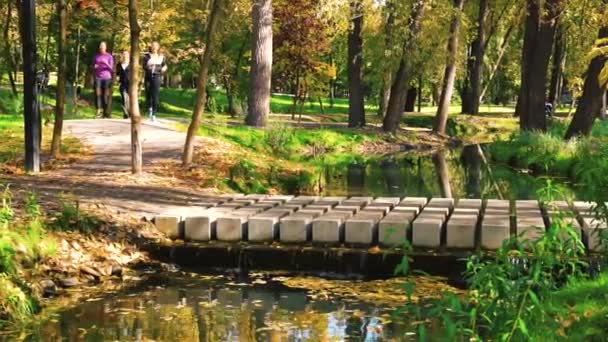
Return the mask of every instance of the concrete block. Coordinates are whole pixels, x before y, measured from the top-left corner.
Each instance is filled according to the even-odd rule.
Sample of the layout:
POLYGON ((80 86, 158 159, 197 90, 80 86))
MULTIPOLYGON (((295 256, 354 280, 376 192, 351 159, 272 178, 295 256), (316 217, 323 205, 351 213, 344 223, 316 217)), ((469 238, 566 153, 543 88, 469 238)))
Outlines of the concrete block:
POLYGON ((245 198, 243 199, 236 199, 232 202, 235 203, 239 203, 243 206, 247 206, 251 205, 255 203, 257 203, 258 200, 257 199, 249 198, 245 198))
POLYGON ((419 214, 417 218, 422 219, 439 219, 443 222, 445 222, 446 218, 446 215, 442 213, 438 212, 421 212, 423 213, 419 214))
POLYGON ((541 213, 540 209, 527 209, 523 208, 525 209, 517 209, 516 216, 519 218, 542 217, 542 211, 541 213))
POLYGON ((317 203, 312 203, 314 204, 309 205, 304 208, 306 210, 317 210, 322 212, 320 213, 325 213, 333 208, 333 206, 329 205, 317 205, 317 203))
POLYGON ((446 244, 448 248, 469 248, 471 249, 475 247, 475 236, 477 220, 476 218, 466 218, 450 218, 446 226, 446 244))
POLYGON ((356 206, 351 206, 337 205, 339 206, 334 207, 332 211, 345 211, 350 212, 354 214, 358 212, 361 208, 362 207, 356 206))
POLYGON ((495 250, 501 247, 504 240, 510 239, 510 220, 506 218, 501 219, 491 219, 489 220, 485 219, 482 223, 481 230, 481 248, 489 250, 495 250))
POLYGON ((294 212, 302 208, 303 207, 302 205, 294 204, 284 204, 274 208, 277 209, 288 209, 294 212))
POLYGON ((605 225, 600 227, 596 227, 592 228, 586 227, 582 230, 587 246, 588 250, 592 252, 602 252, 604 251, 601 244, 602 239, 608 232, 605 225))
POLYGON ((478 208, 458 207, 455 207, 457 208, 454 208, 452 215, 475 215, 475 216, 479 215, 480 209, 478 208))
POLYGON ((243 203, 231 201, 232 202, 227 202, 219 205, 215 208, 222 208, 237 209, 243 207, 244 205, 243 203))
POLYGON ((217 218, 216 226, 217 236, 218 241, 228 241, 233 242, 246 240, 247 235, 246 226, 248 220, 247 216, 230 214, 229 215, 221 216, 217 218))
POLYGON ((402 212, 397 211, 393 211, 389 213, 389 214, 385 216, 383 220, 389 220, 387 221, 394 220, 403 220, 412 221, 416 217, 415 213, 411 212, 402 211, 402 212))
POLYGON ((311 201, 308 203, 313 202, 319 200, 320 197, 318 196, 307 196, 301 195, 303 196, 298 196, 293 199, 293 200, 304 201, 311 201))
POLYGON ((441 215, 446 216, 449 214, 450 210, 449 208, 445 207, 429 207, 427 206, 422 210, 421 215, 424 214, 443 214, 441 215))
POLYGON ((406 240, 408 231, 410 228, 413 215, 409 215, 393 214, 391 213, 379 222, 378 227, 378 235, 379 233, 378 241, 380 245, 389 246, 401 246, 406 240))
POLYGON ((374 200, 373 199, 373 203, 379 203, 388 204, 392 207, 396 206, 397 205, 401 202, 401 198, 399 197, 379 197, 374 200))
POLYGON ((417 218, 412 225, 412 243, 414 247, 419 247, 436 248, 440 247, 441 243, 441 235, 443 227, 443 220, 436 218, 417 218))
POLYGON ((510 201, 508 200, 488 199, 486 203, 486 209, 503 209, 510 210, 510 201))
POLYGON ((305 208, 300 210, 299 210, 295 213, 303 214, 301 215, 306 215, 310 216, 314 218, 318 217, 324 214, 325 212, 321 209, 309 209, 305 208))
POLYGON ((332 212, 315 219, 312 224, 312 241, 316 242, 331 243, 338 243, 343 239, 344 225, 344 221, 352 214, 349 212, 332 212))
POLYGON ((484 212, 484 216, 493 215, 500 215, 509 216, 510 214, 510 210, 507 208, 486 208, 484 212))
POLYGON ((322 199, 320 200, 315 202, 310 205, 319 206, 325 206, 330 208, 328 209, 330 209, 340 204, 342 202, 333 200, 326 200, 322 199))
POLYGON ((453 208, 454 204, 454 199, 452 198, 432 198, 425 207, 438 207, 453 208))
POLYGON ((281 215, 267 215, 260 214, 253 217, 249 218, 247 227, 248 233, 248 240, 254 242, 272 241, 276 238, 278 238, 279 232, 279 222, 280 218, 287 214, 281 215))
POLYGON ((344 239, 345 243, 370 245, 376 241, 377 241, 377 219, 370 215, 356 215, 352 218, 347 220, 345 224, 344 239))
POLYGON ((545 231, 544 226, 530 225, 522 225, 518 224, 517 227, 516 233, 518 237, 521 241, 534 241, 538 239, 543 235, 545 231))
POLYGON ((268 195, 264 194, 250 194, 243 197, 246 199, 251 199, 257 201, 264 199, 268 197, 268 195))
POLYGON ((362 201, 367 203, 367 204, 372 202, 373 201, 373 197, 361 196, 355 196, 348 198, 348 201, 362 201))
POLYGON ((216 221, 215 215, 207 215, 205 216, 194 216, 185 218, 184 230, 185 238, 186 240, 195 241, 208 241, 215 237, 216 221))
POLYGON ((344 206, 356 206, 360 208, 370 203, 371 201, 362 200, 355 200, 349 199, 344 201, 339 205, 344 206))
POLYGON ((363 209, 353 217, 371 219, 373 219, 377 221, 381 220, 385 215, 382 211, 373 210, 369 210, 363 209))
POLYGON ((320 198, 320 201, 333 201, 338 202, 338 204, 345 200, 347 200, 347 197, 343 196, 325 196, 320 198))
POLYGON ((180 224, 181 218, 180 216, 166 215, 157 215, 154 220, 156 228, 161 232, 171 239, 176 239, 180 238, 180 224))
POLYGON ((415 206, 421 208, 426 205, 428 201, 427 198, 423 197, 406 197, 400 202, 399 206, 415 206))
POLYGON ((402 204, 399 204, 401 205, 395 207, 392 212, 410 212, 416 214, 418 214, 420 211, 420 207, 414 206, 402 206, 402 204))
POLYGON ((482 204, 482 200, 480 199, 459 199, 456 205, 457 208, 470 208, 477 209, 481 208, 482 204))
POLYGON ((372 212, 379 212, 383 214, 383 216, 389 213, 391 209, 391 207, 383 204, 377 204, 371 203, 363 208, 363 211, 372 212))
POLYGON ((279 224, 280 228, 280 241, 289 243, 298 242, 305 242, 309 240, 312 234, 311 228, 314 217, 310 215, 300 214, 292 214, 292 215, 285 217, 281 219, 279 224))

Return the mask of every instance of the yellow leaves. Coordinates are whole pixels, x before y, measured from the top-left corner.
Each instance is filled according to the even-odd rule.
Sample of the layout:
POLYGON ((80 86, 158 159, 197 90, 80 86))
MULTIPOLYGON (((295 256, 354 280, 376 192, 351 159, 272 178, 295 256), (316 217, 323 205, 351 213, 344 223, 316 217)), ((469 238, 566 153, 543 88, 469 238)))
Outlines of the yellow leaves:
POLYGON ((305 289, 309 291, 309 298, 314 299, 329 299, 335 297, 343 298, 344 301, 362 301, 381 305, 385 305, 393 307, 402 305, 408 301, 407 296, 401 286, 407 281, 415 282, 415 288, 411 300, 416 301, 434 298, 441 294, 448 292, 458 293, 461 291, 444 283, 444 279, 437 277, 424 277, 396 278, 385 280, 363 281, 346 281, 330 280, 311 277, 295 277, 291 278, 277 277, 272 280, 278 281, 289 287, 305 289))

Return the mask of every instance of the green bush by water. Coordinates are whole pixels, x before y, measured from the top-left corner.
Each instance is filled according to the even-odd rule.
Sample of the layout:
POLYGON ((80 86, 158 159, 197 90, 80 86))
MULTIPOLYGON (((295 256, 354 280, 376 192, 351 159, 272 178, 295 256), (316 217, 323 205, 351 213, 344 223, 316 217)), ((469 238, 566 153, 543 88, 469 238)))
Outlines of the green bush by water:
MULTIPOLYGON (((410 302, 395 313, 422 323, 415 326, 419 341, 438 340, 470 340, 515 341, 602 340, 608 331, 608 297, 605 293, 605 287, 608 280, 608 272, 592 279, 584 246, 577 231, 565 219, 565 214, 552 219, 550 228, 536 241, 517 239, 507 240, 495 254, 470 256, 466 261, 465 279, 469 285, 463 298, 451 293, 440 299, 421 304, 410 302)), ((606 204, 600 201, 596 207, 597 214, 606 219, 606 204)), ((409 273, 409 262, 406 256, 396 272, 409 273)), ((413 284, 407 283, 403 287, 407 294, 413 293, 413 284)), ((554 190, 546 188, 543 193, 549 195, 546 201, 551 201, 554 190)), ((406 245, 406 252, 411 249, 406 245)))

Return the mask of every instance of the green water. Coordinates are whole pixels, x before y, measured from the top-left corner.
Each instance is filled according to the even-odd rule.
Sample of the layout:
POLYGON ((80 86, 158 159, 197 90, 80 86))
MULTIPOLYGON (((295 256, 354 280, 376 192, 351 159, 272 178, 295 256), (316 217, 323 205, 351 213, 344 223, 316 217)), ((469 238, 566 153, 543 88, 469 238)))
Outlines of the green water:
POLYGON ((311 185, 301 190, 305 193, 318 193, 332 196, 414 196, 437 197, 477 198, 530 199, 537 199, 539 190, 545 188, 549 179, 557 189, 558 197, 565 199, 573 199, 588 200, 580 187, 565 178, 551 178, 534 175, 526 170, 520 170, 504 165, 498 165, 491 163, 487 152, 475 145, 436 153, 402 153, 369 159, 355 158, 346 162, 324 164, 315 175, 311 185))
MULTIPOLYGON (((371 303, 344 301, 339 298, 312 300, 305 290, 291 289, 275 283, 255 284, 245 284, 229 278, 218 279, 177 278, 144 286, 131 292, 85 302, 74 308, 53 315, 51 319, 32 331, 27 339, 31 341, 249 341, 373 341, 403 340, 412 335, 405 325, 391 322, 391 308, 371 303)), ((22 334, 3 337, 8 341, 22 334)))

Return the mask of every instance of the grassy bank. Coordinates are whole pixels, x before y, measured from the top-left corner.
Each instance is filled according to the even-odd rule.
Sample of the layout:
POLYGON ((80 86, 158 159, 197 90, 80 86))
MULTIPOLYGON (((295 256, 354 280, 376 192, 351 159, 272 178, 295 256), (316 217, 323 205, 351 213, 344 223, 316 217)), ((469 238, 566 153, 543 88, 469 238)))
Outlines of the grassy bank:
POLYGON ((29 323, 41 310, 54 302, 54 298, 61 298, 64 305, 73 305, 84 298, 110 290, 115 291, 138 280, 138 273, 130 267, 140 262, 148 262, 147 258, 137 250, 136 243, 149 232, 146 224, 123 221, 98 213, 82 210, 76 200, 66 196, 56 200, 40 200, 32 193, 25 194, 21 191, 15 191, 15 197, 7 187, 2 186, 0 194, 0 329, 7 329, 29 323))
POLYGON ((590 191, 599 188, 605 188, 608 183, 608 126, 608 122, 600 121, 595 124, 591 137, 564 141, 563 137, 567 126, 562 123, 555 123, 547 133, 523 133, 512 136, 511 140, 494 142, 488 148, 493 161, 510 165, 517 168, 529 171, 537 175, 552 175, 566 177, 583 186, 589 187, 590 191))

